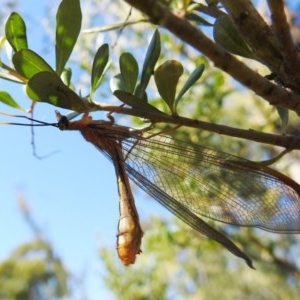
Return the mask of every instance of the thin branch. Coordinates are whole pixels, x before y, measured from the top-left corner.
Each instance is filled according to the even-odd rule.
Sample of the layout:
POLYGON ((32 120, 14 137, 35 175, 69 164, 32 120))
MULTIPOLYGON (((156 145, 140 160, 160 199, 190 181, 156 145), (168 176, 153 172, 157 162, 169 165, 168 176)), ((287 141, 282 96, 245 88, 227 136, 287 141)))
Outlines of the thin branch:
POLYGON ((252 70, 222 48, 215 44, 212 40, 205 36, 202 32, 192 25, 186 20, 179 17, 170 12, 168 8, 158 1, 152 0, 146 0, 142 1, 136 0, 124 0, 148 16, 153 23, 161 25, 188 44, 190 45, 209 58, 215 65, 217 67, 223 70, 242 84, 252 90, 258 95, 262 97, 272 105, 278 105, 294 111, 300 114, 300 96, 292 91, 288 91, 280 86, 274 84, 252 70))
POLYGON ((114 113, 134 116, 150 120, 153 123, 166 123, 176 125, 180 125, 192 128, 194 128, 216 133, 223 135, 239 138, 250 140, 261 143, 277 146, 283 147, 287 149, 300 149, 300 137, 291 136, 285 135, 279 135, 268 133, 266 133, 250 129, 249 130, 243 129, 212 123, 187 118, 179 116, 173 116, 165 114, 158 114, 147 111, 143 111, 132 108, 124 107, 117 107, 103 104, 99 104, 99 110, 106 111, 114 111, 114 113))
MULTIPOLYGON (((251 129, 247 130, 214 123, 191 119, 185 117, 168 115, 163 113, 158 114, 154 112, 121 106, 115 106, 94 102, 94 108, 100 111, 106 111, 111 113, 128 115, 150 120, 153 124, 164 123, 183 126, 207 131, 236 138, 240 138, 257 142, 281 147, 291 150, 296 149, 300 150, 300 137, 285 135, 280 135, 262 132, 251 129)), ((18 115, 12 115, 0 112, 1 114, 13 117, 18 117, 27 119, 31 121, 37 122, 40 124, 24 124, 8 122, 1 122, 0 124, 36 126, 52 126, 57 127, 57 123, 48 123, 36 120, 26 116, 18 115)))
POLYGON ((126 27, 127 26, 134 25, 142 23, 148 23, 149 21, 148 19, 142 18, 140 19, 139 19, 131 21, 127 21, 120 23, 113 24, 105 26, 100 26, 82 30, 82 33, 87 34, 96 33, 100 33, 108 31, 110 31, 126 27))

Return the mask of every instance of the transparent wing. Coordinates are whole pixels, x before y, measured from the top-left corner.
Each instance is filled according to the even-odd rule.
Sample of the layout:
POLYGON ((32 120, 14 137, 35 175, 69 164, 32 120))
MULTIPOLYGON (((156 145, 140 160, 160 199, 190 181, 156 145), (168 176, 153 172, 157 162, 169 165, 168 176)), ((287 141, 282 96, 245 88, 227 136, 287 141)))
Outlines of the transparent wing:
POLYGON ((148 139, 124 138, 122 142, 123 154, 126 160, 126 168, 130 178, 141 188, 187 223, 193 226, 193 216, 203 216, 233 225, 257 227, 270 231, 283 233, 300 232, 300 199, 299 194, 300 186, 283 175, 271 169, 238 157, 197 145, 175 140, 169 137, 159 135, 148 139))

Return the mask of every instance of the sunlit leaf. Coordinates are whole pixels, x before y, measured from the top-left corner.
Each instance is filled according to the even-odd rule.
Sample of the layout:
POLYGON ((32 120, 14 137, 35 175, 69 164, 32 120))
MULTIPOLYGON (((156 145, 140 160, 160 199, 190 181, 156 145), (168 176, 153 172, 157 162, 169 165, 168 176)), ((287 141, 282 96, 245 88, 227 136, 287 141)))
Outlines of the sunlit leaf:
POLYGON ((101 82, 102 76, 108 61, 109 55, 109 51, 108 44, 102 44, 104 45, 100 46, 95 55, 92 67, 91 82, 91 97, 96 89, 97 89, 101 82))
POLYGON ((175 60, 170 60, 159 66, 155 71, 154 76, 157 88, 159 93, 169 107, 172 113, 174 112, 174 104, 176 89, 179 79, 183 72, 183 67, 181 63, 175 60))
POLYGON ((80 31, 81 25, 82 15, 79 0, 62 0, 59 6, 56 17, 56 43, 55 47, 56 53, 56 71, 60 76, 68 60, 71 54, 78 37, 80 31))
POLYGON ((26 88, 27 95, 33 100, 36 101, 46 102, 55 106, 70 109, 76 111, 83 111, 87 109, 87 105, 86 104, 81 97, 80 97, 73 91, 65 85, 61 79, 56 73, 44 71, 37 74, 32 77, 29 81, 26 88))
POLYGON ((0 91, 0 102, 1 102, 7 105, 16 109, 23 110, 19 105, 8 93, 4 91, 0 91))
POLYGON ((249 46, 245 41, 233 22, 230 17, 226 15, 221 15, 223 16, 218 17, 214 25, 213 35, 216 42, 221 46, 230 52, 245 57, 250 58, 254 58, 254 54, 249 46))
POLYGON ((204 64, 202 64, 197 67, 196 68, 189 77, 180 91, 177 96, 175 100, 174 107, 175 112, 178 103, 183 96, 196 82, 201 76, 204 70, 204 64))
POLYGON ((130 92, 128 93, 133 93, 137 82, 138 74, 138 66, 137 62, 133 56, 129 53, 122 53, 120 57, 120 69, 122 78, 124 83, 125 91, 130 92))
POLYGON ((25 23, 19 14, 13 12, 9 17, 5 25, 5 32, 6 38, 7 40, 14 50, 16 52, 22 49, 26 49, 28 47, 27 42, 26 31, 26 27, 25 23))
POLYGON ((29 79, 34 75, 42 71, 45 71, 54 72, 53 70, 43 58, 33 51, 29 49, 22 49, 14 54, 12 60, 16 71, 24 77, 28 79, 29 79))
POLYGON ((142 70, 141 77, 141 79, 138 90, 137 88, 135 94, 138 97, 142 97, 149 82, 151 75, 153 74, 155 65, 159 57, 161 49, 159 31, 155 30, 148 48, 147 51, 142 70))

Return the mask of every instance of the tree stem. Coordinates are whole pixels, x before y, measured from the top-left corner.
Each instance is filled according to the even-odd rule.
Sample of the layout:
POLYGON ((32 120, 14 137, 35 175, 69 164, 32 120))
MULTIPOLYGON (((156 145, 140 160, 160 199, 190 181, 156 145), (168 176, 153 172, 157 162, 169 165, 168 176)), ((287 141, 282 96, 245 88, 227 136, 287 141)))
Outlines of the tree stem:
POLYGON ((281 135, 266 133, 258 131, 251 129, 242 129, 219 124, 211 123, 199 120, 190 119, 185 117, 168 115, 163 113, 159 114, 154 113, 149 111, 142 111, 137 109, 125 107, 118 107, 104 104, 100 103, 97 110, 105 111, 134 116, 150 120, 153 123, 165 123, 184 126, 208 131, 228 136, 250 140, 261 143, 277 146, 283 147, 287 149, 300 149, 300 138, 295 136, 281 135))

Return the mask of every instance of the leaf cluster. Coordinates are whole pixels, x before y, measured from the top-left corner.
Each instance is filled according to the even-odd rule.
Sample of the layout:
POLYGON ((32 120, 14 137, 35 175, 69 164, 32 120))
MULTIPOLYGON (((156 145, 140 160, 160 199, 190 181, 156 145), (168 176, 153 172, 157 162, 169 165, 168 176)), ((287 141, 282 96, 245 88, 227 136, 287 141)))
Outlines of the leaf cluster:
MULTIPOLYGON (((82 15, 79 1, 63 0, 57 9, 56 20, 55 56, 56 66, 55 70, 37 53, 28 47, 26 25, 19 13, 11 13, 5 25, 5 35, 2 39, 8 41, 13 50, 12 62, 13 69, 1 62, 0 66, 3 70, 0 75, 3 79, 12 80, 26 85, 26 92, 30 100, 49 103, 57 107, 66 108, 77 112, 92 111, 99 108, 93 100, 95 91, 100 87, 104 72, 108 69, 109 53, 109 48, 107 44, 100 45, 93 58, 89 95, 83 98, 71 89, 70 73, 66 67, 67 62, 73 50, 80 32, 82 15)), ((156 29, 149 44, 138 83, 139 69, 137 61, 131 53, 126 52, 121 54, 119 61, 120 73, 111 78, 111 90, 122 102, 140 111, 146 110, 159 114, 156 108, 147 103, 147 94, 146 90, 150 80, 153 75, 159 93, 168 106, 172 115, 177 114, 176 109, 179 101, 201 76, 204 70, 204 64, 197 67, 184 84, 176 96, 176 90, 179 80, 183 72, 183 65, 177 60, 168 60, 158 67, 155 67, 161 52, 160 35, 156 29)), ((5 91, 0 91, 0 102, 18 109, 22 109, 13 98, 5 91)))

